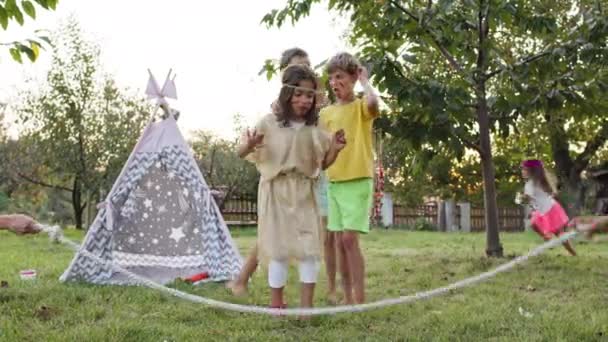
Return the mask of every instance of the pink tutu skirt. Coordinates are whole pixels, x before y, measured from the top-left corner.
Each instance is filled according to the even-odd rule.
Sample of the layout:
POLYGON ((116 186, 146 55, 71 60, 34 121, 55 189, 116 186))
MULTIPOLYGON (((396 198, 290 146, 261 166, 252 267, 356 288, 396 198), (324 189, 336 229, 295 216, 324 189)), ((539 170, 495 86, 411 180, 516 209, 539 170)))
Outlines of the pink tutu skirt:
POLYGON ((543 214, 537 211, 533 211, 532 214, 531 223, 537 227, 544 235, 557 234, 567 225, 569 219, 566 213, 562 207, 559 203, 555 202, 549 211, 543 214))

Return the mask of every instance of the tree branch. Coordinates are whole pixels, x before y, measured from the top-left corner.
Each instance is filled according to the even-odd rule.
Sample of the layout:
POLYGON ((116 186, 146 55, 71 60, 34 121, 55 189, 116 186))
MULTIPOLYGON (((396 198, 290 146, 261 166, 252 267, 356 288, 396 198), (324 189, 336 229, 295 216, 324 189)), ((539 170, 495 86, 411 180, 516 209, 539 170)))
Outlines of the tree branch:
MULTIPOLYGON (((441 53, 448 61, 449 65, 455 70, 464 75, 464 70, 458 62, 449 52, 445 47, 441 45, 439 41, 435 36, 428 28, 422 27, 425 32, 427 33, 441 53)), ((409 11, 394 0, 389 0, 392 4, 418 23, 419 22, 419 18, 411 12, 409 11)))
POLYGON ((215 157, 217 149, 218 148, 214 145, 212 148, 210 159, 209 173, 209 177, 207 181, 208 181, 212 188, 216 185, 215 184, 213 174, 215 163, 215 157))
POLYGON ((415 83, 415 82, 407 78, 406 76, 400 68, 399 69, 400 64, 397 63, 392 59, 387 58, 387 59, 393 67, 394 70, 400 75, 402 79, 410 81, 411 83, 415 83))
POLYGON ((608 120, 602 123, 602 127, 598 133, 590 140, 587 143, 584 150, 577 156, 574 162, 575 166, 576 172, 582 172, 588 165, 591 159, 595 154, 608 140, 608 120))
MULTIPOLYGON (((550 52, 543 52, 536 55, 526 57, 526 58, 510 67, 510 69, 515 69, 513 68, 519 67, 537 60, 542 58, 550 54, 550 52)), ((507 70, 509 68, 499 68, 499 69, 486 74, 485 79, 489 79, 507 70)))
POLYGON ((489 118, 494 121, 496 121, 502 119, 506 119, 510 118, 519 113, 517 109, 516 111, 515 109, 509 112, 510 113, 504 114, 504 113, 500 115, 489 114, 489 118))
POLYGON ((433 41, 436 45, 437 47, 443 55, 448 61, 451 67, 460 73, 464 75, 464 70, 462 67, 456 60, 449 52, 446 48, 442 46, 438 40, 434 37, 431 37, 433 41))
POLYGON ((453 125, 448 128, 452 135, 467 147, 476 151, 481 154, 481 149, 480 145, 472 141, 465 137, 460 135, 455 131, 453 125))
POLYGON ((419 20, 419 18, 411 12, 406 9, 394 0, 390 0, 390 4, 391 3, 396 7, 398 8, 411 18, 416 21, 418 22, 419 20))
POLYGON ((550 111, 544 114, 544 118, 548 126, 549 140, 552 152, 551 153, 557 167, 556 171, 560 180, 567 181, 570 176, 570 171, 573 166, 573 162, 569 152, 569 139, 564 128, 565 124, 563 118, 557 113, 553 113, 550 111))
POLYGON ((481 154, 481 147, 477 144, 465 138, 460 136, 456 136, 465 146, 474 150, 481 154))
POLYGON ((56 189, 65 191, 70 192, 74 190, 69 188, 57 185, 46 183, 42 181, 37 180, 33 178, 18 172, 17 171, 17 175, 21 178, 33 184, 56 189))

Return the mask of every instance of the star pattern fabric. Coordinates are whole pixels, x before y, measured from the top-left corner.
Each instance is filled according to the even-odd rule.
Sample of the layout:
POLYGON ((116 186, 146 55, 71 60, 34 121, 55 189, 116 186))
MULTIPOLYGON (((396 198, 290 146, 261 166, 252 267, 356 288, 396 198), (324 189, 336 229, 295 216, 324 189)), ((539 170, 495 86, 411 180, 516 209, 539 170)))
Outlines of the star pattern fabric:
POLYGON ((120 219, 114 242, 115 249, 123 253, 128 253, 158 256, 180 256, 186 253, 193 255, 199 254, 203 246, 200 235, 195 223, 204 221, 200 211, 192 210, 192 206, 187 205, 192 201, 201 201, 201 196, 193 196, 187 186, 186 182, 182 180, 173 172, 165 170, 161 162, 157 162, 141 180, 129 199, 134 207, 134 213, 120 219), (140 233, 143 227, 145 231, 140 233))

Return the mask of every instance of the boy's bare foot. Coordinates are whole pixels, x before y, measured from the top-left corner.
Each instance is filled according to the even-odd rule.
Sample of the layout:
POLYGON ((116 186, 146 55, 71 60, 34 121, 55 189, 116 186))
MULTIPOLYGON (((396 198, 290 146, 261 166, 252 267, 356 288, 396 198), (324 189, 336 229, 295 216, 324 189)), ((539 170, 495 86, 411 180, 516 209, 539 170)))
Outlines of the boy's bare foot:
POLYGON ((331 306, 334 306, 338 304, 338 299, 336 294, 335 292, 333 293, 328 293, 326 299, 327 304, 331 306))
POLYGON ((228 288, 234 296, 239 297, 246 295, 248 291, 247 286, 245 285, 240 284, 237 280, 233 280, 226 283, 226 288, 228 288))

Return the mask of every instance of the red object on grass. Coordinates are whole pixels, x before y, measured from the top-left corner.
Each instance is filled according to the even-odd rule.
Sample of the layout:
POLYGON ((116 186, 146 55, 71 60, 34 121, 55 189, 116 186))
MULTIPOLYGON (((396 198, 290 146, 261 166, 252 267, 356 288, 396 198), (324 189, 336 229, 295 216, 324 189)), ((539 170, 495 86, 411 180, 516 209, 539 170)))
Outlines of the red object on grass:
POLYGON ((209 276, 208 272, 201 272, 203 273, 196 274, 187 278, 184 279, 185 281, 194 283, 195 282, 196 282, 209 278, 209 276))

